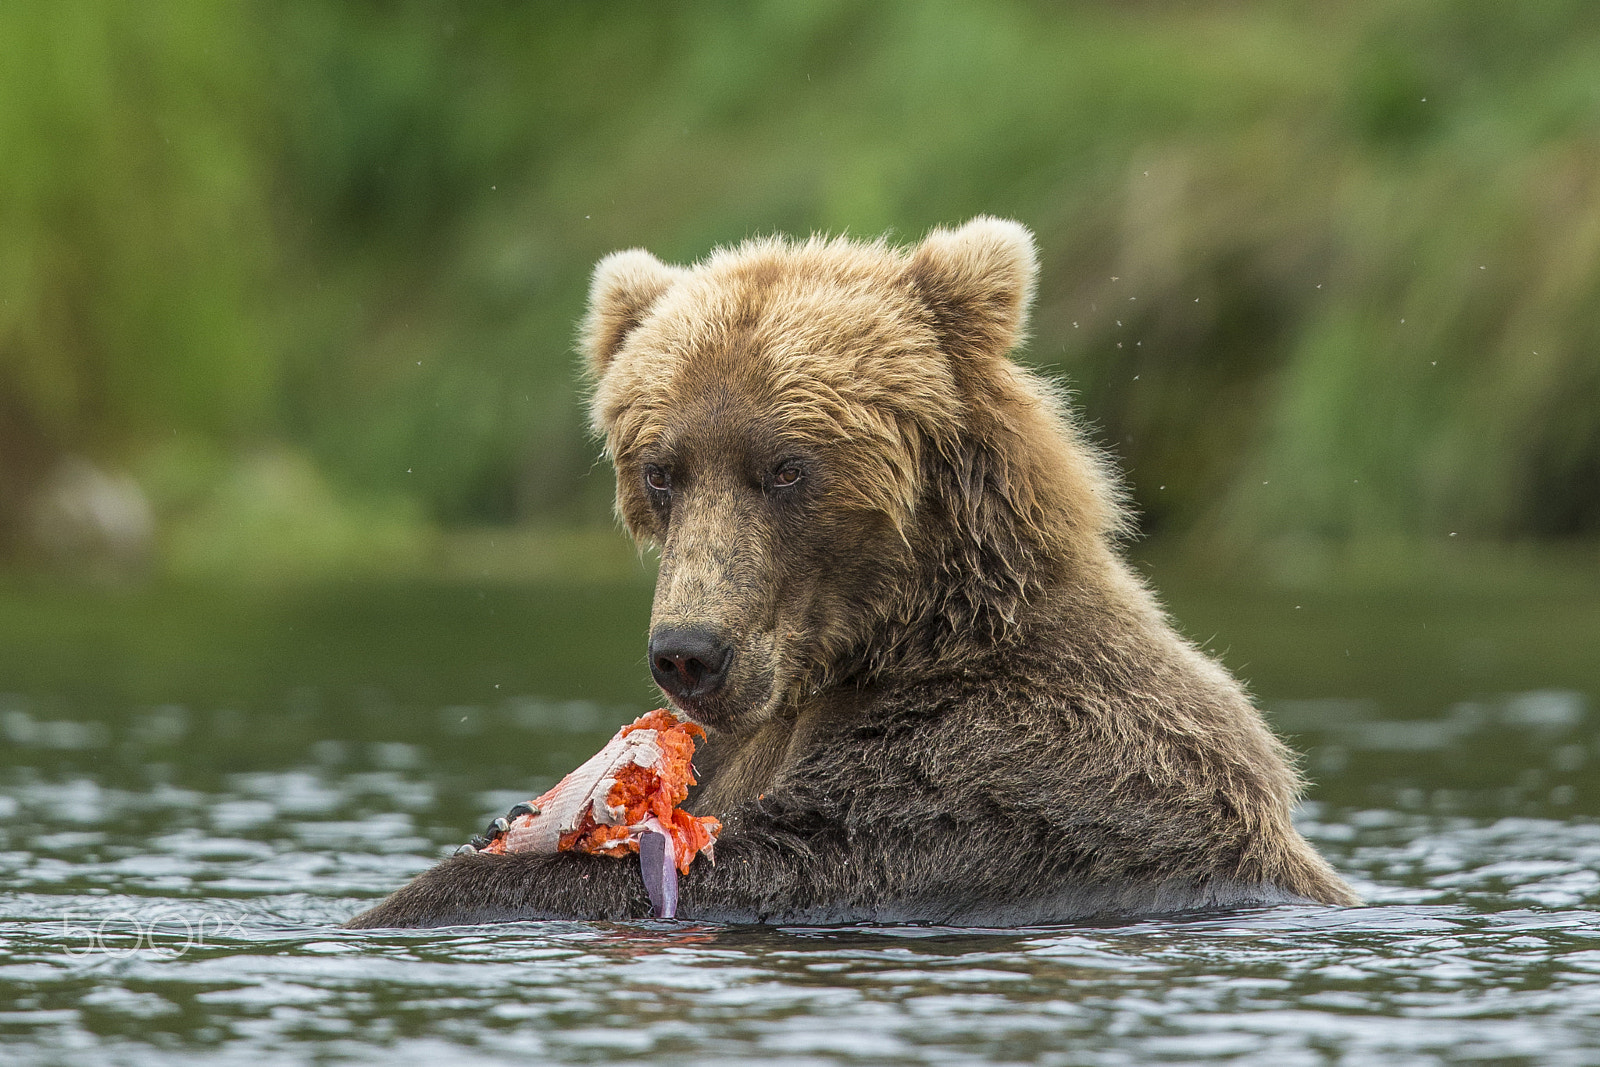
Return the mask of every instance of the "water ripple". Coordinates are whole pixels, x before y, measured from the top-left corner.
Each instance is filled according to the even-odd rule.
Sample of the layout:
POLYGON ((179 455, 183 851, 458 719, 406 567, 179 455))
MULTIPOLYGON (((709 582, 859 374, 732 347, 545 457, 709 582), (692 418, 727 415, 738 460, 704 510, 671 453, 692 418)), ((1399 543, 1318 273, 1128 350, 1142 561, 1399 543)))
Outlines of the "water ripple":
MULTIPOLYGON (((1597 1064, 1600 1045, 1600 822, 1549 796, 1589 720, 1580 699, 1547 692, 1450 713, 1429 726, 1357 731, 1365 711, 1317 705, 1289 710, 1329 724, 1308 746, 1458 759, 1475 746, 1507 748, 1483 731, 1518 729, 1548 742, 1516 766, 1452 778, 1450 803, 1432 803, 1426 770, 1375 771, 1363 792, 1306 806, 1301 826, 1370 901, 1365 907, 1256 909, 1173 920, 1000 931, 929 927, 757 928, 681 923, 533 923, 427 932, 347 933, 336 924, 429 863, 502 800, 506 791, 434 768, 418 746, 394 742, 316 750, 297 767, 218 774, 180 768, 169 779, 139 782, 82 766, 67 740, 97 735, 11 719, 7 728, 46 755, 0 776, 0 1035, 8 1062, 249 1063, 314 1059, 397 1064, 452 1062, 880 1064, 1039 1063, 1105 1065, 1223 1061, 1272 1067, 1332 1063, 1597 1064), (1536 763, 1547 775, 1506 814, 1459 801, 1510 787, 1536 763)), ((529 719, 581 720, 578 705, 556 714, 524 709, 529 719)), ((173 729, 181 717, 166 713, 147 729, 173 729)))

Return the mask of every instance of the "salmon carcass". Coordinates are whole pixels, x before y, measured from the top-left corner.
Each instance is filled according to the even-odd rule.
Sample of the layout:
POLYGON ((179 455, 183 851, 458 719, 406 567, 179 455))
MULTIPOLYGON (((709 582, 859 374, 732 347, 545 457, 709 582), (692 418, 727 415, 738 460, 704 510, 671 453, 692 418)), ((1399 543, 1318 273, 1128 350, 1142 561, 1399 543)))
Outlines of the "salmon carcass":
POLYGON ((533 801, 519 805, 490 825, 485 837, 474 839, 471 848, 486 853, 573 851, 620 856, 642 851, 642 871, 658 915, 670 917, 676 901, 676 874, 687 873, 695 857, 703 853, 710 859, 721 822, 713 817, 697 817, 679 808, 694 781, 691 762, 697 738, 705 737, 699 725, 680 721, 664 710, 655 710, 622 728, 598 753, 533 801), (644 839, 659 834, 661 849, 644 839))

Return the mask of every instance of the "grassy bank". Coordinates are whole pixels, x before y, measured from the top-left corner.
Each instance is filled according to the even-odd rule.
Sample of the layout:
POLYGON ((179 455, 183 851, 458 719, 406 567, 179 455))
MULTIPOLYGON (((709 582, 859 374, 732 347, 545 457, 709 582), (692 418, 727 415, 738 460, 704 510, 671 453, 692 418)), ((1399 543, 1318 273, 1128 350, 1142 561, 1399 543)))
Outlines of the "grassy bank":
POLYGON ((680 262, 758 232, 915 235, 983 211, 1021 218, 1038 233, 1044 271, 1030 360, 1069 380, 1098 436, 1124 462, 1147 529, 1247 556, 1260 545, 1579 536, 1600 533, 1600 246, 1600 9, 1579 0, 1523 5, 1441 0, 1336 4, 829 3, 491 7, 435 1, 394 7, 170 4, 7 5, 0 12, 0 227, 0 527, 26 534, 26 501, 62 456, 80 454, 141 480, 164 532, 204 556, 251 503, 230 486, 261 451, 302 457, 354 529, 601 521, 610 489, 584 433, 570 342, 591 264, 609 250, 641 244, 680 262))

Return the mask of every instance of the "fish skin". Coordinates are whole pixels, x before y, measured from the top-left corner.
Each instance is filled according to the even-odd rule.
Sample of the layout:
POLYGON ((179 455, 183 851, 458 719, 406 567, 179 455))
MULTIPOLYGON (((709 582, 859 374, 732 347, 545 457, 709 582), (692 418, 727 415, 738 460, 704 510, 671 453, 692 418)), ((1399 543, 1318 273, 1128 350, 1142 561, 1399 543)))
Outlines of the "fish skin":
POLYGON ((629 763, 648 768, 658 764, 662 757, 655 730, 639 729, 626 733, 620 731, 596 754, 531 802, 536 814, 518 816, 500 841, 500 852, 556 852, 562 835, 577 829, 584 815, 592 807, 596 822, 616 826, 625 813, 608 805, 607 800, 619 769, 629 763))

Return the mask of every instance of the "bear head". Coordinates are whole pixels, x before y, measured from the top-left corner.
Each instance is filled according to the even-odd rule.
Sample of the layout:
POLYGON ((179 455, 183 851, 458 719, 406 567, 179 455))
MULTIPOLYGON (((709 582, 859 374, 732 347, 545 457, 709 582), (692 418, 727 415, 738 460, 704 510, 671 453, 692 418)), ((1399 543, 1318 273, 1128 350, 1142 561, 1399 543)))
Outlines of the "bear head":
POLYGON ((1107 545, 1121 520, 1117 495, 1096 454, 1068 423, 1050 386, 1008 358, 1023 336, 1037 268, 1032 235, 1018 223, 981 217, 953 230, 937 230, 911 249, 845 239, 759 239, 716 252, 694 267, 669 266, 641 249, 614 253, 596 266, 581 343, 594 384, 591 421, 616 469, 618 513, 635 538, 661 553, 649 646, 652 673, 681 713, 715 731, 743 731, 830 684, 867 684, 897 670, 954 670, 1015 638, 1031 596, 1107 545))

